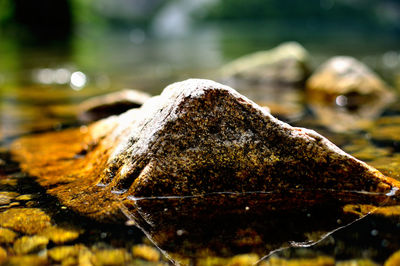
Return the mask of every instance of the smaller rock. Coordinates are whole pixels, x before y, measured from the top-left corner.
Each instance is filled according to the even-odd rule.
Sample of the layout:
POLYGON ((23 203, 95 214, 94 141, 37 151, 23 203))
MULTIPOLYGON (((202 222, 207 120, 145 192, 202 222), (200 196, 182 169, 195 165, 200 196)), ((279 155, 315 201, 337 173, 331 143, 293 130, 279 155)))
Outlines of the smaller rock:
POLYGON ((308 74, 308 53, 301 45, 295 42, 287 42, 289 43, 284 43, 270 50, 265 51, 261 51, 239 58, 223 67, 221 71, 222 81, 230 85, 236 81, 234 80, 240 80, 255 83, 280 83, 287 84, 300 83, 305 80, 308 74))
MULTIPOLYGON (((361 97, 371 97, 386 92, 389 88, 385 82, 376 74, 364 64, 354 58, 346 56, 338 56, 332 58, 319 67, 308 80, 306 85, 308 90, 317 92, 320 91, 327 94, 340 95, 347 95, 353 93, 361 97)), ((347 102, 348 106, 352 104, 351 102, 347 102)), ((357 102, 352 103, 357 105, 357 102)))
POLYGON ((400 265, 400 250, 394 253, 385 261, 384 266, 396 266, 400 265))
POLYGON ((111 250, 107 249, 105 250, 99 250, 94 252, 94 256, 92 258, 92 263, 97 266, 98 265, 124 265, 129 260, 129 256, 125 250, 123 249, 113 249, 111 250))
POLYGON ((81 245, 75 245, 73 246, 61 246, 55 247, 49 250, 48 251, 48 256, 53 260, 58 262, 63 261, 68 258, 73 257, 77 257, 79 253, 83 246, 81 245))
POLYGON ((356 129, 361 128, 370 120, 378 117, 385 107, 394 100, 393 94, 390 90, 389 86, 376 74, 365 65, 354 58, 345 56, 339 56, 332 58, 320 66, 306 82, 307 99, 310 106, 320 119, 323 124, 336 131, 345 131, 354 128, 356 129))
POLYGON ((7 253, 5 249, 1 247, 0 248, 0 264, 2 264, 7 258, 7 253))
POLYGON ((90 122, 98 120, 109 116, 114 115, 120 114, 130 109, 139 107, 146 101, 152 97, 149 94, 139 91, 128 89, 119 91, 91 98, 83 102, 79 106, 79 119, 84 122, 90 122))
POLYGON ((50 240, 56 244, 61 244, 67 242, 72 241, 78 238, 81 232, 80 230, 74 229, 69 229, 53 226, 54 227, 49 227, 45 229, 39 234, 42 236, 46 237, 50 240))
POLYGON ((147 261, 156 262, 160 260, 160 253, 156 248, 146 245, 142 245, 144 244, 140 245, 136 245, 132 247, 132 253, 134 257, 143 259, 147 261))
POLYGON ((24 194, 26 195, 21 195, 15 198, 15 200, 22 201, 28 201, 34 198, 34 196, 30 194, 24 194))
POLYGON ((0 243, 13 243, 17 235, 14 231, 4 228, 0 228, 0 243))
POLYGON ((0 192, 0 205, 6 205, 12 202, 10 201, 12 200, 17 196, 20 194, 13 192, 0 192))
POLYGON ((14 249, 15 253, 21 255, 21 254, 25 254, 35 252, 45 248, 47 245, 49 241, 49 239, 45 237, 41 236, 35 236, 31 237, 27 236, 23 236, 15 241, 14 245, 14 249))
POLYGON ((12 229, 12 230, 26 234, 36 234, 42 231, 51 225, 50 218, 46 213, 39 209, 33 208, 13 208, 0 213, 0 226, 3 227, 12 229))

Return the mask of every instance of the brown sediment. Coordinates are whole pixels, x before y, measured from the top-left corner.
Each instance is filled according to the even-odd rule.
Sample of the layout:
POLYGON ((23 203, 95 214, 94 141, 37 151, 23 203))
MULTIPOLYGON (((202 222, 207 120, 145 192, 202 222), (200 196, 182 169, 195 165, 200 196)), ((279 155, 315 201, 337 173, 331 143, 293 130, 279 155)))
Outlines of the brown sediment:
POLYGON ((385 176, 375 169, 347 154, 319 134, 311 130, 293 127, 274 118, 263 109, 229 87, 208 80, 189 80, 169 85, 162 94, 149 100, 139 109, 133 109, 117 117, 111 117, 82 128, 44 134, 22 138, 14 143, 12 149, 15 159, 21 162, 22 169, 36 177, 39 183, 48 189, 49 193, 58 197, 63 204, 82 214, 99 219, 120 219, 120 207, 125 206, 134 213, 137 203, 132 198, 171 196, 195 196, 218 192, 241 193, 255 191, 279 191, 271 198, 264 197, 265 201, 284 210, 295 208, 305 202, 309 204, 322 204, 333 199, 343 204, 357 202, 379 204, 400 185, 398 181, 385 176))

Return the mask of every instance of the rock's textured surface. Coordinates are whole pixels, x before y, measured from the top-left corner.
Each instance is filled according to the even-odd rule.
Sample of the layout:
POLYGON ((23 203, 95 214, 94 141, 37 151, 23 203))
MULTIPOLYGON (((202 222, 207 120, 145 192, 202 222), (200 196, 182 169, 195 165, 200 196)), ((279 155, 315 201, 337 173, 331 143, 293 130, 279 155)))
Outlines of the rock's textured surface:
POLYGON ((307 95, 308 101, 321 120, 323 124, 337 131, 342 131, 354 128, 363 128, 369 120, 377 117, 382 111, 384 107, 393 101, 394 96, 387 84, 376 74, 365 65, 354 58, 345 56, 339 56, 332 58, 320 66, 310 78, 306 81, 307 95), (338 121, 333 124, 332 121, 338 121))
POLYGON ((270 50, 257 52, 240 58, 223 67, 221 71, 222 80, 228 83, 235 82, 235 80, 240 80, 255 83, 276 83, 291 84, 300 83, 305 80, 308 74, 308 52, 299 44, 295 42, 287 42, 289 43, 284 43, 270 50))
MULTIPOLYGON (((121 204, 143 197, 203 195, 218 192, 280 191, 288 191, 287 195, 298 195, 288 202, 281 202, 280 208, 295 208, 298 198, 304 196, 300 202, 317 202, 325 199, 314 195, 328 195, 341 201, 351 203, 355 201, 372 201, 376 204, 399 187, 399 182, 383 175, 376 170, 342 151, 322 136, 311 130, 292 127, 274 118, 262 108, 230 88, 214 82, 205 80, 189 80, 168 86, 160 96, 154 97, 138 109, 133 109, 117 117, 111 117, 80 130, 70 130, 21 139, 13 144, 13 152, 25 170, 38 177, 39 183, 50 188, 48 192, 58 196, 64 204, 82 213, 95 217, 105 217, 116 213, 121 204), (374 193, 352 193, 355 191, 366 191, 374 193)), ((281 201, 277 198, 270 198, 274 203, 281 201)))
POLYGON ((123 90, 104 95, 91 98, 83 102, 79 106, 79 119, 84 122, 90 122, 113 115, 120 114, 130 109, 139 107, 146 101, 151 97, 149 94, 142 92, 134 90, 128 89, 123 90))

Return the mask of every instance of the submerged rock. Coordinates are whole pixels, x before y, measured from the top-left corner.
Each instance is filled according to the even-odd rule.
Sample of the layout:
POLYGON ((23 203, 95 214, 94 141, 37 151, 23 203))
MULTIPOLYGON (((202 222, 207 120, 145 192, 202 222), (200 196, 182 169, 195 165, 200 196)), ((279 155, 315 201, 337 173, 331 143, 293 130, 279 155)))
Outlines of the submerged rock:
POLYGON ((299 44, 295 42, 286 42, 270 50, 256 52, 252 54, 244 56, 228 64, 222 68, 221 73, 222 80, 228 83, 235 82, 235 80, 242 80, 253 83, 270 83, 293 84, 297 84, 303 82, 306 78, 308 74, 308 52, 299 44))
POLYGON ((44 249, 47 245, 49 241, 49 239, 45 237, 41 236, 33 236, 31 237, 27 236, 23 236, 15 241, 14 245, 14 249, 15 253, 19 255, 24 254, 35 252, 44 249))
POLYGON ((113 115, 120 114, 130 109, 139 107, 146 101, 151 97, 149 94, 142 92, 130 89, 126 89, 124 90, 118 91, 104 95, 99 96, 91 98, 81 103, 78 108, 79 110, 79 119, 84 122, 90 122, 94 121, 113 115))
POLYGON ((364 128, 368 121, 379 116, 385 106, 393 101, 394 96, 389 87, 381 78, 365 65, 354 58, 346 56, 338 56, 332 58, 320 66, 311 77, 307 80, 306 85, 307 96, 308 102, 313 110, 318 116, 323 124, 334 130, 341 131, 352 129, 364 128), (331 122, 336 120, 336 124, 331 122))
MULTIPOLYGON (((63 204, 80 213, 98 219, 122 219, 121 211, 136 222, 143 229, 162 247, 174 248, 180 243, 187 243, 187 236, 193 234, 195 239, 208 239, 207 245, 221 250, 222 243, 233 243, 235 248, 244 249, 254 245, 264 253, 267 241, 271 250, 291 241, 306 241, 304 232, 312 232, 316 227, 327 226, 324 230, 333 230, 340 219, 344 223, 350 220, 340 217, 342 205, 354 203, 377 205, 396 202, 397 197, 389 197, 397 193, 400 183, 342 151, 328 140, 312 130, 293 127, 276 119, 264 109, 229 87, 207 80, 189 80, 168 86, 160 96, 153 97, 140 108, 131 110, 119 116, 110 117, 83 128, 44 134, 22 138, 14 143, 12 149, 15 158, 21 162, 22 169, 37 177, 40 184, 48 189, 48 193, 57 196, 63 204), (220 242, 208 238, 214 233, 219 237, 218 229, 223 229, 241 238, 231 242, 219 238, 220 242), (276 226, 301 227, 298 231, 276 230, 276 226), (255 224, 259 217, 262 224, 255 224), (295 219, 287 219, 289 213, 295 219)), ((201 245, 197 242, 188 249, 195 250, 201 245)))
POLYGON ((31 208, 12 208, 0 213, 0 226, 11 229, 15 231, 20 232, 26 234, 35 234, 40 232, 51 225, 50 218, 46 213, 39 209, 31 208))

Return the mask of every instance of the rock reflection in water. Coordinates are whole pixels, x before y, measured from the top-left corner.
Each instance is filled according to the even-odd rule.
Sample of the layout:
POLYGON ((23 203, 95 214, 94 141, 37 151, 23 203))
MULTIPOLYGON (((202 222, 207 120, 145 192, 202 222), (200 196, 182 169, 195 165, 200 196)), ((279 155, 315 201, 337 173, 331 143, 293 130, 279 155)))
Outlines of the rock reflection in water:
MULTIPOLYGON (((167 257, 177 264, 194 264, 208 257, 231 257, 238 254, 251 253, 265 258, 274 251, 289 247, 299 247, 310 246, 320 241, 333 232, 362 218, 365 214, 358 213, 353 211, 346 211, 346 202, 353 200, 362 203, 374 202, 378 205, 387 203, 390 195, 383 194, 352 191, 321 191, 290 190, 284 191, 238 193, 215 193, 199 196, 177 197, 161 197, 141 198, 129 197, 130 201, 125 201, 124 212, 162 250, 167 257), (302 197, 303 201, 295 200, 302 197)), ((375 211, 375 207, 371 205, 369 212, 375 211)))

